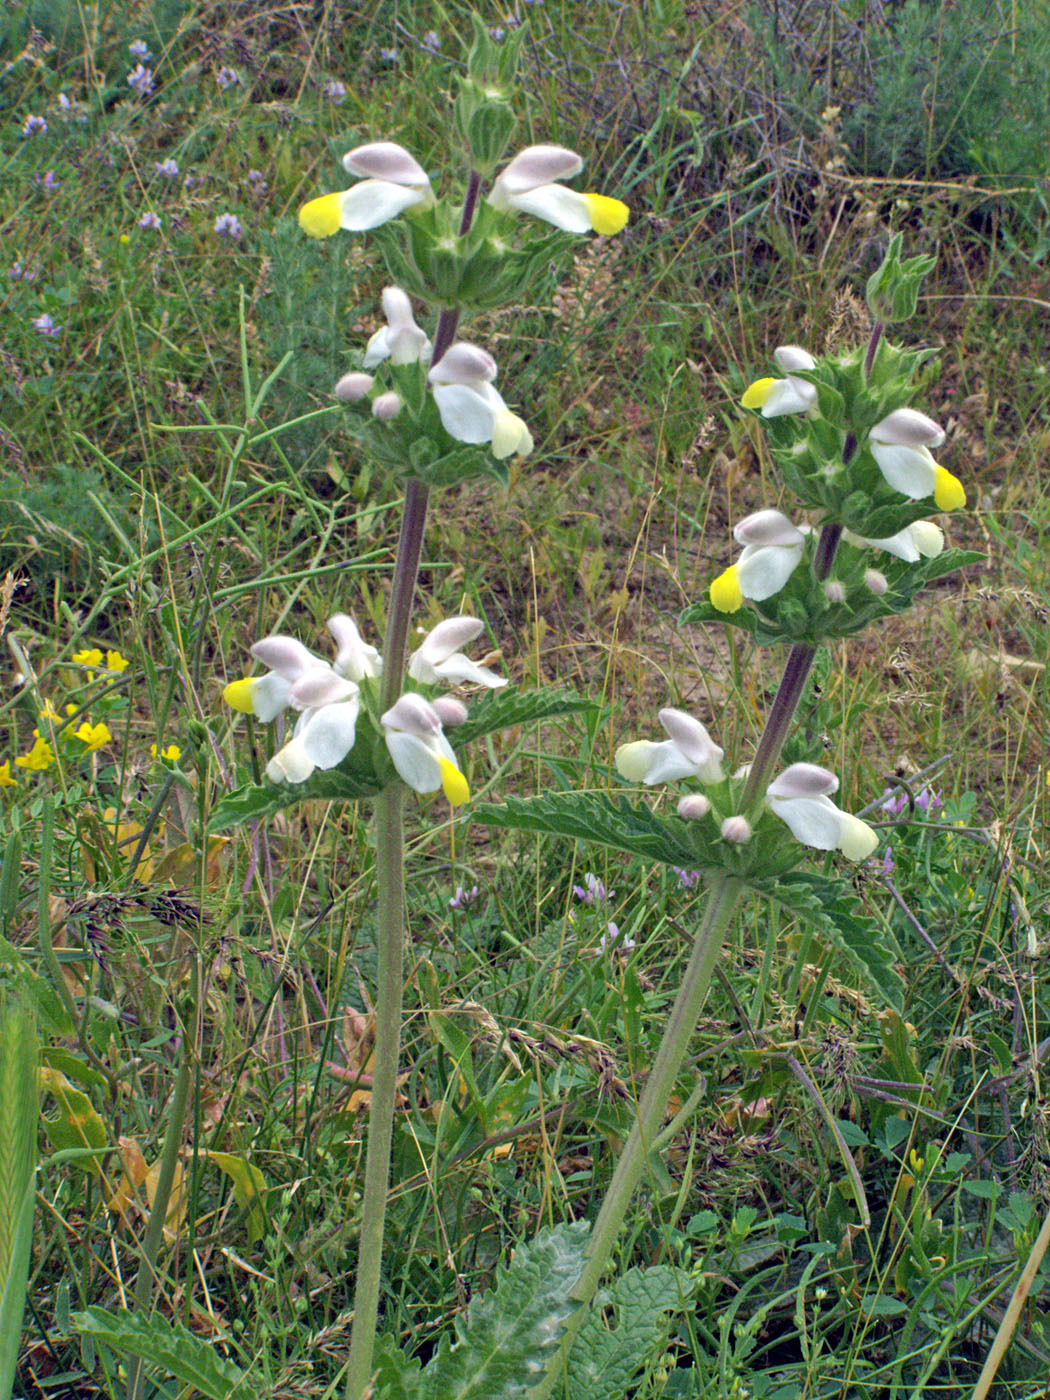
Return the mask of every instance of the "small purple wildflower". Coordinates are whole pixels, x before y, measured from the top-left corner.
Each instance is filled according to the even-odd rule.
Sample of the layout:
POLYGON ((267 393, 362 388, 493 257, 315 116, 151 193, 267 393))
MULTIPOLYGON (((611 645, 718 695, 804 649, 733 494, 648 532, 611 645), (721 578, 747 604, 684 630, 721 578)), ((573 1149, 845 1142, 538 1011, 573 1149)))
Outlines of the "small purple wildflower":
POLYGON ((344 84, 337 80, 330 80, 324 86, 322 90, 323 96, 334 104, 339 105, 345 100, 347 90, 344 84))
POLYGON ((128 85, 143 99, 154 91, 154 76, 152 70, 140 63, 127 75, 128 85))
POLYGON ((892 858, 892 847, 887 846, 883 857, 881 869, 884 876, 889 876, 893 871, 895 867, 895 863, 892 858))
POLYGON ((51 337, 59 335, 63 328, 61 325, 56 324, 49 313, 44 313, 33 319, 32 324, 39 334, 51 337))
POLYGON ((423 34, 420 41, 423 48, 435 53, 440 52, 440 38, 436 31, 430 30, 423 34))
POLYGON ((616 891, 607 891, 603 881, 591 872, 586 872, 583 878, 584 885, 573 885, 573 893, 577 899, 588 905, 598 905, 608 903, 614 896, 616 891))
POLYGON ((253 195, 260 196, 264 194, 268 188, 268 183, 264 176, 263 172, 253 168, 247 172, 246 180, 253 195))
POLYGON ((626 952, 636 947, 635 940, 625 935, 621 936, 618 925, 611 920, 607 927, 607 931, 600 936, 599 945, 602 951, 626 952))
POLYGON ((43 189, 50 192, 56 190, 59 186, 59 181, 56 176, 54 169, 50 169, 42 175, 37 174, 34 178, 36 182, 43 189))
POLYGON ((155 163, 156 174, 169 178, 175 178, 179 173, 179 167, 177 161, 173 158, 168 157, 163 160, 155 163))
POLYGON ((880 810, 894 817, 899 815, 909 807, 909 797, 907 793, 899 790, 893 790, 887 789, 883 795, 884 800, 880 803, 880 810))
POLYGON ((29 137, 46 133, 48 129, 48 124, 44 116, 33 114, 27 117, 22 129, 23 136, 29 137))
POLYGON ((925 786, 915 798, 915 807, 926 816, 931 816, 944 804, 941 794, 925 786))
POLYGON ((141 62, 145 62, 152 58, 152 54, 147 43, 142 40, 137 40, 128 45, 128 52, 135 58, 141 62))
POLYGON ((216 218, 214 225, 214 232, 219 235, 231 239, 238 239, 242 237, 244 230, 236 214, 224 213, 216 218))
POLYGON ((469 907, 478 899, 479 889, 476 884, 468 891, 462 886, 457 886, 453 896, 448 902, 449 909, 461 910, 469 907))
POLYGON ((234 69, 224 65, 215 74, 216 82, 220 89, 225 90, 232 86, 240 85, 241 81, 240 74, 234 69))
POLYGON ((699 881, 701 872, 677 867, 671 867, 678 878, 678 887, 682 889, 693 889, 699 881))
POLYGON ((143 213, 137 221, 137 225, 140 229, 147 230, 160 230, 162 226, 160 218, 154 211, 150 210, 143 213))
POLYGON ((396 48, 386 47, 381 47, 378 51, 378 55, 381 60, 385 62, 394 63, 398 62, 398 52, 396 48))
POLYGON ((496 43, 502 41, 506 34, 506 29, 502 26, 497 25, 489 27, 489 37, 496 43))
POLYGON ((57 96, 57 103, 59 111, 64 114, 69 114, 73 112, 75 108, 75 103, 70 99, 66 93, 60 92, 57 96))

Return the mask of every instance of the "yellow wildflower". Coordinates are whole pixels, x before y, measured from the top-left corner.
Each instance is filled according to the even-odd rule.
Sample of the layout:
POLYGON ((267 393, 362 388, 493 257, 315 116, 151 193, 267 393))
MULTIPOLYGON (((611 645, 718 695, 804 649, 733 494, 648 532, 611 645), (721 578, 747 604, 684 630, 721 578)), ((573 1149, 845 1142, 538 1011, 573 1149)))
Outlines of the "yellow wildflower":
POLYGON ((177 745, 173 744, 168 745, 165 749, 158 751, 158 747, 155 743, 150 746, 150 752, 152 757, 177 763, 181 756, 181 750, 177 745))
POLYGON ((45 771, 55 760, 55 755, 51 746, 34 731, 35 739, 33 746, 27 754, 16 757, 15 764, 31 771, 45 771))
POLYGON ((111 650, 107 650, 106 655, 106 669, 113 672, 121 673, 129 666, 129 662, 119 651, 111 650))
POLYGON ((103 660, 103 654, 101 650, 97 648, 90 648, 74 653, 73 658, 74 663, 85 666, 97 667, 101 665, 103 660))
POLYGON ((103 722, 93 725, 86 719, 76 731, 76 737, 86 745, 88 752, 94 752, 112 740, 112 734, 103 722))
POLYGON ((8 759, 0 763, 0 787, 17 786, 17 780, 12 776, 11 769, 11 761, 8 759))

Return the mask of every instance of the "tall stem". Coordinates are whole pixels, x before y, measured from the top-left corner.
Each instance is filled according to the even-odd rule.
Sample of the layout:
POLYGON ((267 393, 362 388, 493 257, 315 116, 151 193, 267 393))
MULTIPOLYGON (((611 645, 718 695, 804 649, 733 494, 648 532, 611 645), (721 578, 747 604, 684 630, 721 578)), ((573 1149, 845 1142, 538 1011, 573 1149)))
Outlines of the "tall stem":
POLYGON ((652 1145, 658 1135, 677 1076, 708 991, 718 953, 745 886, 735 878, 719 873, 709 886, 703 918, 658 1052, 639 1102, 635 1123, 624 1148, 587 1245, 585 1267, 572 1295, 581 1305, 569 1321, 559 1352, 539 1387, 529 1393, 529 1400, 547 1400, 565 1374, 565 1360, 617 1239, 633 1193, 644 1175, 652 1145))
MULTIPOLYGON (((361 1228, 345 1395, 347 1400, 365 1400, 371 1393, 372 1358, 376 1332, 403 1009, 404 885, 403 785, 396 781, 377 796, 375 810, 376 834, 377 930, 376 1036, 361 1209, 361 1228)), ((411 613, 424 539, 430 487, 413 478, 408 482, 387 616, 380 693, 380 713, 394 706, 402 690, 411 613)), ((460 313, 453 308, 441 312, 435 334, 433 358, 436 362, 452 342, 460 313)))

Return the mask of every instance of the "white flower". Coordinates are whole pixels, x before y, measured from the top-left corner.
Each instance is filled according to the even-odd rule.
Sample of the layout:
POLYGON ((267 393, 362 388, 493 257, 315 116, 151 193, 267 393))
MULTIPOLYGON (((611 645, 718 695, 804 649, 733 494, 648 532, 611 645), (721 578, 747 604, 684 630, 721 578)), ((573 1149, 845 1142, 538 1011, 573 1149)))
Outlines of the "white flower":
POLYGON ((705 727, 690 715, 673 708, 665 708, 658 713, 661 724, 670 737, 662 742, 639 741, 621 746, 617 751, 615 759, 617 769, 624 778, 631 782, 642 782, 648 785, 689 777, 697 777, 704 783, 718 783, 723 777, 721 762, 724 751, 714 743, 705 727))
POLYGON ((479 665, 463 655, 460 649, 479 635, 484 625, 481 619, 463 616, 444 620, 434 627, 411 657, 407 669, 410 677, 424 684, 434 684, 444 681, 454 684, 467 682, 481 685, 491 689, 502 687, 508 682, 489 669, 479 665))
POLYGON ((790 372, 800 370, 814 370, 817 362, 808 351, 796 346, 783 346, 776 349, 773 357, 779 368, 785 371, 785 379, 770 377, 757 380, 748 387, 741 400, 742 407, 760 410, 763 417, 768 418, 807 411, 815 404, 817 397, 816 386, 790 372))
POLYGON ((929 449, 941 445, 945 436, 943 430, 925 415, 909 408, 902 408, 892 412, 870 429, 868 447, 889 487, 913 500, 932 496, 941 510, 954 510, 966 505, 965 489, 954 475, 935 461, 929 449))
POLYGON ((333 669, 340 675, 359 683, 364 680, 379 676, 382 671, 382 658, 376 648, 364 642, 354 621, 346 614, 336 614, 328 622, 328 628, 338 647, 333 669))
POLYGON ((839 787, 838 779, 826 769, 809 763, 791 764, 766 790, 766 800, 770 809, 787 824, 795 838, 805 845, 822 850, 837 849, 850 860, 860 860, 870 855, 879 842, 876 832, 860 819, 837 808, 829 798, 839 787))
POLYGON ((360 704, 358 686, 351 680, 338 676, 332 668, 314 667, 292 685, 288 702, 302 711, 289 741, 273 756, 266 768, 266 775, 274 782, 302 783, 317 769, 327 770, 336 767, 353 747, 360 704))
POLYGON ((387 747, 396 770, 403 781, 416 792, 427 793, 442 789, 451 805, 459 805, 469 799, 469 787, 452 749, 443 733, 440 716, 432 704, 419 694, 410 692, 401 696, 394 706, 380 717, 385 730, 387 747))
POLYGON ((428 359, 431 349, 431 342, 422 329, 415 323, 411 303, 406 293, 395 285, 383 289, 382 304, 388 323, 374 334, 367 344, 363 362, 366 369, 372 368, 388 357, 394 365, 404 365, 428 359))
POLYGON ((578 174, 583 166, 582 157, 565 148, 549 144, 526 148, 510 162, 496 179, 488 196, 488 204, 500 211, 512 210, 533 215, 567 232, 582 233, 593 230, 601 234, 615 234, 622 230, 630 213, 623 201, 592 193, 581 193, 555 182, 578 174))
POLYGON ((848 531, 844 532, 844 538, 854 545, 878 548, 906 562, 913 563, 922 558, 935 558, 942 552, 944 547, 944 534, 938 525, 929 521, 916 521, 891 537, 881 538, 870 538, 856 535, 848 531))
POLYGON ((738 523, 733 532, 735 539, 744 546, 739 559, 712 582, 709 592, 712 605, 721 612, 734 612, 741 606, 744 598, 760 601, 772 596, 783 588, 801 559, 806 534, 777 509, 765 509, 750 515, 738 523))
POLYGON ((488 442, 497 459, 515 454, 526 455, 533 450, 533 439, 525 422, 510 410, 491 382, 497 374, 497 363, 485 350, 466 342, 456 342, 431 369, 428 377, 433 387, 433 395, 445 430, 457 441, 478 444, 488 442))
POLYGON ((347 171, 365 178, 346 191, 324 195, 308 202, 299 210, 299 224, 311 237, 329 237, 341 228, 353 231, 366 231, 385 223, 412 208, 430 206, 435 200, 427 173, 411 154, 401 146, 390 142, 375 142, 356 148, 345 155, 342 162, 347 171))

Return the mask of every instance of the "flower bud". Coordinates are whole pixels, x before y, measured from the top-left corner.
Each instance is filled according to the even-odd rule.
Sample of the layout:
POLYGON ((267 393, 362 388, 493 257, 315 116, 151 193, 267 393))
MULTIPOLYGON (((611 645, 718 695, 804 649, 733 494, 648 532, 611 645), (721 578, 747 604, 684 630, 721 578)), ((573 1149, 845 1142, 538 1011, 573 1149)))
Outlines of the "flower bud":
POLYGON ((751 840, 752 830, 750 824, 743 816, 737 815, 724 820, 721 827, 722 838, 728 842, 735 844, 743 844, 751 840))
POLYGON ((443 725, 453 727, 466 721, 468 714, 467 706, 453 696, 439 696, 431 702, 443 725))
POLYGON ((374 400, 372 407, 373 416, 381 421, 390 421, 400 412, 403 405, 401 397, 395 392, 390 391, 381 395, 374 400))
POLYGON ((335 397, 343 402, 354 403, 359 401, 368 394, 374 383, 374 377, 359 371, 354 371, 343 375, 336 384, 334 390, 335 397))
POLYGON ((885 575, 878 570, 870 569, 864 573, 864 583, 872 592, 879 596, 884 595, 888 589, 888 581, 885 575))
POLYGON ((710 810, 711 803, 703 794, 692 793, 682 797, 678 802, 677 809, 679 816, 686 820, 699 820, 706 816, 710 810))
POLYGON ((844 585, 839 580, 829 579, 823 585, 823 589, 825 596, 830 603, 835 604, 842 603, 845 599, 846 593, 844 585))

